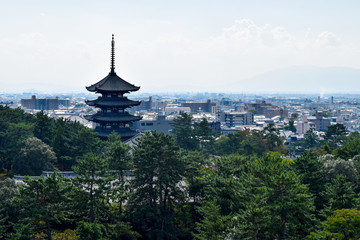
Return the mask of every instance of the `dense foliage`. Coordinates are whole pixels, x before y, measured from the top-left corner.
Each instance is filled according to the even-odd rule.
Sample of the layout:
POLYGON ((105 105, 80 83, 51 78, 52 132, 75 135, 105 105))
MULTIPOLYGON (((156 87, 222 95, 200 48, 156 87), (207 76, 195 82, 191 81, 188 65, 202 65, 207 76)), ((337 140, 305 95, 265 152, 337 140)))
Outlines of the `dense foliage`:
POLYGON ((114 133, 105 141, 101 141, 88 129, 79 124, 60 119, 56 120, 49 118, 41 112, 33 116, 18 109, 14 110, 0 106, 0 158, 2 173, 0 184, 0 239, 207 239, 358 239, 360 224, 359 173, 360 133, 347 135, 342 126, 336 125, 328 130, 325 140, 321 141, 311 132, 307 133, 301 146, 306 150, 301 156, 293 159, 287 156, 289 152, 278 135, 277 129, 271 124, 262 131, 239 131, 233 134, 219 136, 213 132, 206 119, 194 124, 192 117, 184 114, 174 122, 174 136, 153 132, 146 133, 136 140, 133 147, 122 143, 119 136, 114 133), (21 184, 16 184, 10 177, 17 174, 28 175, 38 175, 44 170, 65 170, 74 170, 78 177, 68 179, 55 172, 51 176, 35 178, 25 177, 21 184))
POLYGON ((44 170, 72 170, 72 166, 76 163, 77 158, 91 151, 99 146, 100 142, 94 133, 89 129, 77 122, 73 122, 62 118, 58 119, 54 119, 49 117, 42 112, 33 115, 25 113, 20 109, 11 109, 0 105, 0 171, 9 175, 14 175, 18 174, 25 175, 38 175, 44 170))

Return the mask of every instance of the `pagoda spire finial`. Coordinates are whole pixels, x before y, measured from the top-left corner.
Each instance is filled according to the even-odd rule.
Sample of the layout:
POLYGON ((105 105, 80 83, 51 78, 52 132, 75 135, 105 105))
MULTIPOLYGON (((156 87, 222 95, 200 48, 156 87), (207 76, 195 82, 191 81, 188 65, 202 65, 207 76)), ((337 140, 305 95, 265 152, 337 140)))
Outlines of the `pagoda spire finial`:
POLYGON ((112 34, 111 49, 111 73, 115 73, 115 47, 114 34, 112 34))

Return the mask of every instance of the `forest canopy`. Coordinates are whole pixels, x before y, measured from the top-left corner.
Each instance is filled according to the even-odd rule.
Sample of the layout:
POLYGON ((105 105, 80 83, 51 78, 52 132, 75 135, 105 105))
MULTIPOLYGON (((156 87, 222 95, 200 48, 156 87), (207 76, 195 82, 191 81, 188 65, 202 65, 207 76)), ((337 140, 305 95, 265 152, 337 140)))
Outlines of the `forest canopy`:
POLYGON ((34 115, 25 113, 20 109, 12 109, 0 106, 0 162, 1 166, 0 197, 0 239, 7 239, 270 239, 360 239, 359 173, 360 133, 349 134, 340 126, 330 128, 323 141, 308 132, 301 146, 306 150, 298 158, 290 158, 290 149, 283 145, 283 140, 274 126, 270 124, 261 131, 238 131, 233 134, 219 136, 209 128, 209 123, 204 119, 196 124, 190 115, 183 114, 174 121, 174 135, 154 132, 145 133, 135 141, 134 147, 124 144, 119 135, 113 133, 105 140, 100 140, 91 130, 77 123, 62 119, 53 119, 40 112, 34 115), (46 170, 53 171, 52 176, 35 178, 25 177, 21 184, 17 184, 11 177, 15 175, 39 175, 46 170), (69 169, 78 175, 74 178, 65 178, 58 172, 69 169))

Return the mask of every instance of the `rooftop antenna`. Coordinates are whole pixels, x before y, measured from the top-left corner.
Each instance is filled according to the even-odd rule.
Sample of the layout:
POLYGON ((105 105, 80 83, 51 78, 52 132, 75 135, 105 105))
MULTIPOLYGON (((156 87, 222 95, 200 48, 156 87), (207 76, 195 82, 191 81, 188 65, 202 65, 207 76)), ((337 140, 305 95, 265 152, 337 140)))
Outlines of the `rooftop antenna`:
POLYGON ((115 47, 114 34, 112 34, 111 49, 111 73, 115 73, 115 47))

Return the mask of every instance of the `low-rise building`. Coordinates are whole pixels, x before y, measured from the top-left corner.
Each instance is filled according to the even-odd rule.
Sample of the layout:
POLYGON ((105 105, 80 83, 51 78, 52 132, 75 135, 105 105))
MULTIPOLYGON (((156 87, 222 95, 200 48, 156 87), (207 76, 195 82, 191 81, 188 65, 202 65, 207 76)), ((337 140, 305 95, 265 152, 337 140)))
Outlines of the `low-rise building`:
POLYGON ((328 118, 323 117, 323 112, 316 111, 315 116, 308 117, 307 121, 315 123, 316 131, 326 131, 331 124, 330 119, 328 118))
POLYGON ((240 125, 253 125, 254 123, 254 117, 252 113, 253 112, 224 112, 224 117, 226 126, 231 127, 237 126, 240 125))
POLYGON ((160 115, 152 119, 150 118, 144 118, 141 120, 133 124, 133 129, 140 132, 154 131, 166 133, 166 134, 170 133, 173 128, 173 120, 167 119, 166 116, 160 115))
POLYGON ((191 112, 201 112, 216 113, 217 108, 218 104, 218 103, 213 102, 212 103, 210 99, 206 101, 208 102, 203 103, 199 102, 187 102, 181 103, 181 107, 189 107, 191 110, 191 112))
POLYGON ((300 134, 304 134, 308 131, 316 131, 316 127, 314 122, 310 121, 308 121, 307 116, 303 116, 301 120, 297 121, 296 128, 296 133, 300 134))

